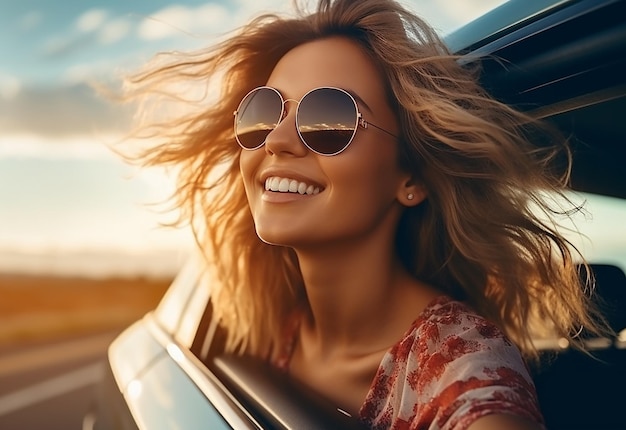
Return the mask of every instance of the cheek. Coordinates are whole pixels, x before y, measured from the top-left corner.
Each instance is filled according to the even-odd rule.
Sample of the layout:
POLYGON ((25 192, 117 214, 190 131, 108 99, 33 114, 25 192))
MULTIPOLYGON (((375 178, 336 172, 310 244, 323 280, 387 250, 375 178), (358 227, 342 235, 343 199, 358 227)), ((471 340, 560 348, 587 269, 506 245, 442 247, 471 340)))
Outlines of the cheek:
POLYGON ((242 150, 240 154, 239 161, 239 166, 240 174, 243 180, 246 191, 247 194, 250 188, 254 182, 258 168, 261 158, 259 150, 251 151, 242 150))
POLYGON ((361 194, 363 193, 372 195, 381 193, 386 194, 391 193, 395 194, 395 190, 399 180, 400 171, 397 165, 396 156, 394 151, 377 151, 372 147, 367 151, 363 151, 357 156, 351 157, 333 168, 334 176, 338 179, 337 183, 348 184, 351 189, 356 193, 361 194))

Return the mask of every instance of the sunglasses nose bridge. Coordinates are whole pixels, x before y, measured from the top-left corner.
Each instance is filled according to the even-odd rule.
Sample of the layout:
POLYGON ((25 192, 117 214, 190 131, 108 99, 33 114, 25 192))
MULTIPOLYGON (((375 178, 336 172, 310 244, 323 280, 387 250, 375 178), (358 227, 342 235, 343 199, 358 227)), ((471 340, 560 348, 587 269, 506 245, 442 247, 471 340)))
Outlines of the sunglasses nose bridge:
POLYGON ((296 104, 295 110, 297 114, 297 109, 299 105, 300 101, 295 99, 291 99, 289 98, 287 99, 283 99, 282 102, 282 113, 281 120, 288 116, 287 102, 291 102, 296 104))
POLYGON ((302 142, 297 131, 297 122, 296 120, 297 112, 300 101, 295 99, 282 99, 282 106, 281 117, 275 127, 269 133, 266 137, 264 142, 266 151, 273 153, 291 153, 295 155, 305 155, 307 151, 307 147, 302 142), (287 102, 292 102, 296 104, 295 109, 287 109, 287 102), (293 112, 293 119, 286 122, 285 121, 291 114, 293 112), (297 143, 297 148, 293 145, 297 143), (292 131, 295 135, 291 135, 292 131))
POLYGON ((282 103, 280 116, 276 125, 278 127, 289 114, 289 109, 287 108, 287 104, 288 102, 292 102, 296 103, 296 109, 295 111, 297 116, 297 106, 299 106, 300 101, 295 99, 283 99, 281 95, 281 103, 282 103))

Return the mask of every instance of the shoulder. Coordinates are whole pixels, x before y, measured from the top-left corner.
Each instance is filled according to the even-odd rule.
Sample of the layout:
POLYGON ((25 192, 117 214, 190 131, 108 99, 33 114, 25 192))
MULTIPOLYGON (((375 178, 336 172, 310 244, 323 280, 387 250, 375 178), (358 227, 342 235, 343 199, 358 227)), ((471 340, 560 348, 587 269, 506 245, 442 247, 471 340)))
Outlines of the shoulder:
POLYGON ((386 379, 389 398, 402 399, 399 405, 392 401, 386 407, 393 410, 392 416, 403 421, 420 424, 428 428, 465 429, 478 418, 493 414, 512 414, 541 422, 533 383, 519 351, 496 326, 464 304, 446 297, 438 297, 421 313, 403 339, 389 351, 387 359, 383 361, 381 371, 390 377, 386 379))
POLYGON ((414 343, 414 352, 423 353, 447 353, 451 360, 462 357, 466 353, 478 352, 498 348, 509 349, 519 356, 519 351, 496 325, 477 313, 467 305, 461 302, 453 300, 445 296, 440 296, 427 306, 413 325, 411 331, 407 334, 414 343))
POLYGON ((491 351, 495 349, 506 351, 521 359, 519 351, 497 326, 480 315, 464 303, 451 299, 446 296, 440 296, 431 302, 421 313, 401 340, 390 352, 398 355, 396 359, 401 360, 403 355, 405 359, 410 357, 417 360, 421 363, 434 360, 445 360, 440 363, 441 367, 447 362, 463 358, 468 354, 491 351))
POLYGON ((475 324, 482 329, 487 329, 487 331, 482 330, 486 336, 500 336, 501 333, 494 324, 490 322, 474 310, 468 305, 463 302, 452 299, 447 296, 439 296, 432 301, 422 312, 414 324, 414 328, 423 325, 431 325, 455 327, 464 326, 468 324, 475 324))
POLYGON ((519 350, 504 334, 499 328, 463 303, 446 298, 440 298, 425 310, 415 324, 411 336, 411 358, 419 363, 421 384, 425 386, 440 385, 479 385, 491 382, 505 385, 521 384, 531 389, 532 382, 524 361, 519 350))
POLYGON ((515 382, 531 388, 532 383, 525 364, 518 349, 504 334, 498 327, 477 313, 464 303, 442 296, 433 301, 420 315, 399 345, 405 346, 392 349, 396 363, 405 362, 410 367, 416 370, 412 376, 418 392, 430 392, 459 385, 466 389, 473 385, 482 385, 490 382, 508 384, 515 382))

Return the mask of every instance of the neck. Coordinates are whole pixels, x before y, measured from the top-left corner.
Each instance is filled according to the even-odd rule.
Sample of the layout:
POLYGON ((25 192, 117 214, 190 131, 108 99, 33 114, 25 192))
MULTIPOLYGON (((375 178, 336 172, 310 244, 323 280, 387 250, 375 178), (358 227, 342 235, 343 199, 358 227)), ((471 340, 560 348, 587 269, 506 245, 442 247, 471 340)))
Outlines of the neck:
POLYGON ((328 246, 321 249, 298 249, 297 252, 309 303, 309 317, 303 327, 302 338, 312 344, 323 355, 337 354, 346 351, 366 353, 376 349, 387 349, 401 333, 397 333, 400 326, 406 329, 417 315, 410 306, 406 306, 407 297, 412 301, 418 289, 414 288, 416 283, 398 262, 393 249, 393 241, 388 241, 381 246, 381 241, 372 240, 328 246), (403 320, 398 324, 392 324, 399 319, 403 320))

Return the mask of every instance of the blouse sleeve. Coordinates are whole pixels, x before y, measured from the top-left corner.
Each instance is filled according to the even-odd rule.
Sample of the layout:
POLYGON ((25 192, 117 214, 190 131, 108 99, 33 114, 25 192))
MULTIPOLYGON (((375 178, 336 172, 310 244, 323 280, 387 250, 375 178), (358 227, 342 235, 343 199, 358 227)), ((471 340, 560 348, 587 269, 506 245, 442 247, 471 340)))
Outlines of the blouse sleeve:
POLYGON ((422 313, 406 336, 385 355, 360 413, 361 419, 371 428, 377 430, 464 430, 478 418, 491 414, 511 414, 529 419, 543 425, 543 419, 539 410, 534 385, 519 351, 496 326, 473 312, 462 303, 444 299, 440 299, 422 313))

